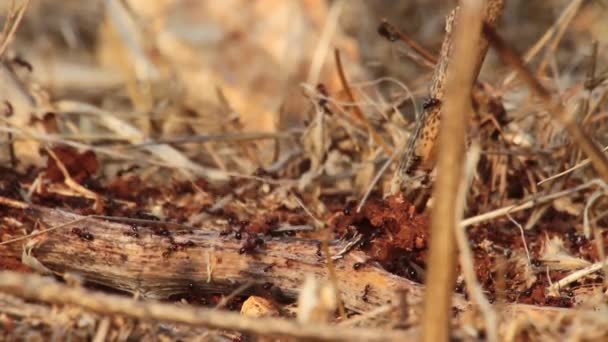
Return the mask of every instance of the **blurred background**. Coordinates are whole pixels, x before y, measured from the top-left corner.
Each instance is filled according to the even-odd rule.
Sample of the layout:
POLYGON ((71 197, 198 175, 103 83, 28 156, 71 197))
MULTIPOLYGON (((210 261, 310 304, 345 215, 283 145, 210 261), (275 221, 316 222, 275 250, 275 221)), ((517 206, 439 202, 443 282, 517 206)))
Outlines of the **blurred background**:
MULTIPOLYGON (((409 48, 400 42, 389 42, 377 34, 378 26, 384 18, 433 53, 437 55, 443 37, 445 17, 457 1, 323 0, 228 0, 224 1, 180 0, 86 0, 33 0, 30 5, 6 56, 25 61, 34 68, 32 72, 17 70, 34 91, 37 118, 42 118, 45 111, 57 111, 57 101, 66 100, 84 102, 114 113, 121 119, 133 124, 143 137, 181 137, 193 134, 216 133, 235 131, 276 132, 302 127, 310 120, 314 103, 311 98, 317 84, 322 83, 331 96, 340 97, 341 86, 336 70, 333 49, 339 49, 348 80, 359 91, 368 81, 364 99, 375 103, 377 108, 363 108, 372 119, 377 113, 397 106, 403 116, 395 118, 405 131, 413 119, 413 103, 419 103, 425 96, 431 72, 409 48), (404 84, 414 96, 414 102, 403 103, 404 84)), ((605 61, 608 29, 605 18, 607 7, 603 1, 531 1, 509 0, 500 29, 508 41, 524 53, 565 16, 570 23, 552 52, 551 69, 566 85, 583 74, 584 58, 589 55, 593 41, 600 41, 600 55, 605 61), (576 2, 576 12, 567 11, 576 2)), ((239 171, 248 172, 271 161, 271 145, 260 142, 259 158, 234 160, 239 171)), ((481 79, 492 83, 504 76, 504 68, 491 52, 482 71, 481 79)), ((79 135, 103 137, 96 123, 85 116, 75 122, 79 135)), ((0 2, 0 23, 4 23, 11 7, 22 2, 7 1, 0 2)), ((207 156, 205 163, 221 163, 222 150, 218 147, 216 156, 207 156)), ((392 143, 397 147, 406 134, 395 133, 392 143)), ((109 140, 127 133, 114 131, 109 140)), ((534 68, 543 58, 537 58, 530 63, 534 68)))

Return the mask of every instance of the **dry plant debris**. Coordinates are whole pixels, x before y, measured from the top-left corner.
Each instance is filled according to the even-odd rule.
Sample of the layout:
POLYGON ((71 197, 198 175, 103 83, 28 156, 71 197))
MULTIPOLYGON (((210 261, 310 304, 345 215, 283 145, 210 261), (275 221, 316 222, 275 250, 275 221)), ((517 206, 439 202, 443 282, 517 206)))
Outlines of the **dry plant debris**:
POLYGON ((60 7, 52 0, 0 2, 0 340, 131 340, 402 340, 602 340, 608 337, 607 278, 608 219, 606 143, 608 99, 605 5, 590 1, 518 2, 466 0, 453 11, 440 1, 209 1, 65 0, 60 7), (475 15, 470 4, 484 8, 475 15))

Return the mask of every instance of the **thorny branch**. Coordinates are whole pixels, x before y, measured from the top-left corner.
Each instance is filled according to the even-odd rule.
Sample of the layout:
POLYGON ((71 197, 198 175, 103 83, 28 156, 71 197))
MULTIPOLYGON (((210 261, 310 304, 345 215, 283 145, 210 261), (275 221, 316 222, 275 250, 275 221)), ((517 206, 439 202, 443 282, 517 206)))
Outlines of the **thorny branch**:
MULTIPOLYGON (((448 71, 452 62, 453 27, 460 7, 456 7, 446 19, 445 34, 437 64, 436 63, 428 95, 423 106, 423 111, 416 124, 415 129, 410 138, 394 175, 391 187, 391 193, 395 193, 405 188, 408 179, 420 171, 425 178, 434 169, 440 121, 442 121, 442 106, 448 71)), ((488 0, 485 6, 484 22, 489 26, 495 26, 500 18, 504 5, 504 0, 488 0)), ((474 79, 476 79, 488 49, 488 42, 482 38, 476 48, 471 61, 474 71, 474 79)))

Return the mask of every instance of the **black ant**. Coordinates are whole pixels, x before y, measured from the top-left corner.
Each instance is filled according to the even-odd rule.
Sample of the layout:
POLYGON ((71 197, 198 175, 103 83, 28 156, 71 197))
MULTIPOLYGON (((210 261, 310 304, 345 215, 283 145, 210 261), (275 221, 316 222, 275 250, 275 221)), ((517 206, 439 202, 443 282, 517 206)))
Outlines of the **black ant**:
POLYGON ((131 225, 130 227, 130 231, 129 232, 125 232, 124 235, 129 236, 136 238, 139 238, 139 227, 135 225, 131 225))
POLYGON ((260 237, 248 237, 245 242, 241 247, 239 250, 239 254, 252 254, 258 246, 259 247, 260 247, 264 245, 264 240, 260 237))
POLYGON ((423 100, 422 108, 425 110, 427 110, 433 107, 437 106, 441 104, 441 100, 437 99, 437 98, 428 97, 423 100))
POLYGON ((343 209, 343 213, 346 217, 347 216, 351 215, 351 209, 350 207, 346 207, 343 209))
POLYGON ((232 225, 236 225, 238 223, 238 219, 235 216, 231 215, 229 216, 228 216, 227 220, 228 224, 232 226, 232 225))
POLYGON ((156 231, 155 233, 158 235, 166 237, 170 237, 171 236, 171 232, 165 228, 163 228, 161 229, 156 231))
POLYGON ((78 236, 83 240, 89 241, 93 241, 94 239, 93 233, 92 235, 91 233, 76 227, 71 230, 72 233, 77 235, 78 236))
POLYGON ((319 99, 318 104, 324 111, 324 113, 328 115, 332 115, 333 114, 330 110, 328 104, 329 92, 328 94, 327 88, 324 84, 320 83, 316 86, 316 89, 322 97, 319 99))
POLYGON ((12 59, 12 62, 19 66, 24 68, 28 70, 28 72, 32 72, 33 70, 33 66, 27 61, 21 57, 17 56, 12 59))
POLYGON ((135 238, 139 238, 139 233, 135 232, 125 232, 124 235, 127 236, 135 238))
POLYGON ((368 296, 371 291, 371 285, 369 284, 367 284, 364 289, 362 297, 362 300, 365 302, 369 302, 368 296))
POLYGON ((378 34, 391 42, 395 42, 399 39, 399 35, 398 33, 392 25, 385 19, 383 19, 377 30, 378 34))

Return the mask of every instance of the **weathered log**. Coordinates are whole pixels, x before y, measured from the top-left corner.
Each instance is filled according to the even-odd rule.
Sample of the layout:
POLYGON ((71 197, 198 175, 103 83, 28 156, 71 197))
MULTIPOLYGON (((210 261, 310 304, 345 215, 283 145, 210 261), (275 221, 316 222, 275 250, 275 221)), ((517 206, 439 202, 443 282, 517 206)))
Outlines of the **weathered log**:
MULTIPOLYGON (((130 293, 137 292, 146 298, 165 299, 186 294, 229 293, 244 283, 253 281, 278 299, 295 299, 307 273, 319 278, 328 278, 328 270, 318 240, 289 237, 264 237, 263 245, 236 239, 234 234, 221 234, 231 228, 225 221, 209 222, 198 228, 188 228, 160 224, 149 225, 115 222, 97 217, 86 217, 61 210, 34 205, 27 205, 26 216, 33 221, 38 221, 45 227, 62 227, 31 238, 25 245, 24 254, 38 261, 40 269, 46 269, 56 274, 73 273, 80 275, 87 281, 130 293)), ((335 271, 340 294, 346 308, 360 312, 366 311, 394 300, 395 290, 405 290, 409 303, 419 303, 422 297, 423 289, 421 285, 389 273, 374 263, 366 262, 366 255, 359 251, 350 251, 335 262, 335 271), (352 267, 356 263, 360 263, 361 267, 352 267)), ((330 243, 331 255, 337 255, 344 247, 346 242, 340 243, 330 243)), ((454 297, 454 308, 464 309, 467 305, 460 295, 454 297)), ((0 255, 15 254, 15 247, 0 246, 0 255)))

